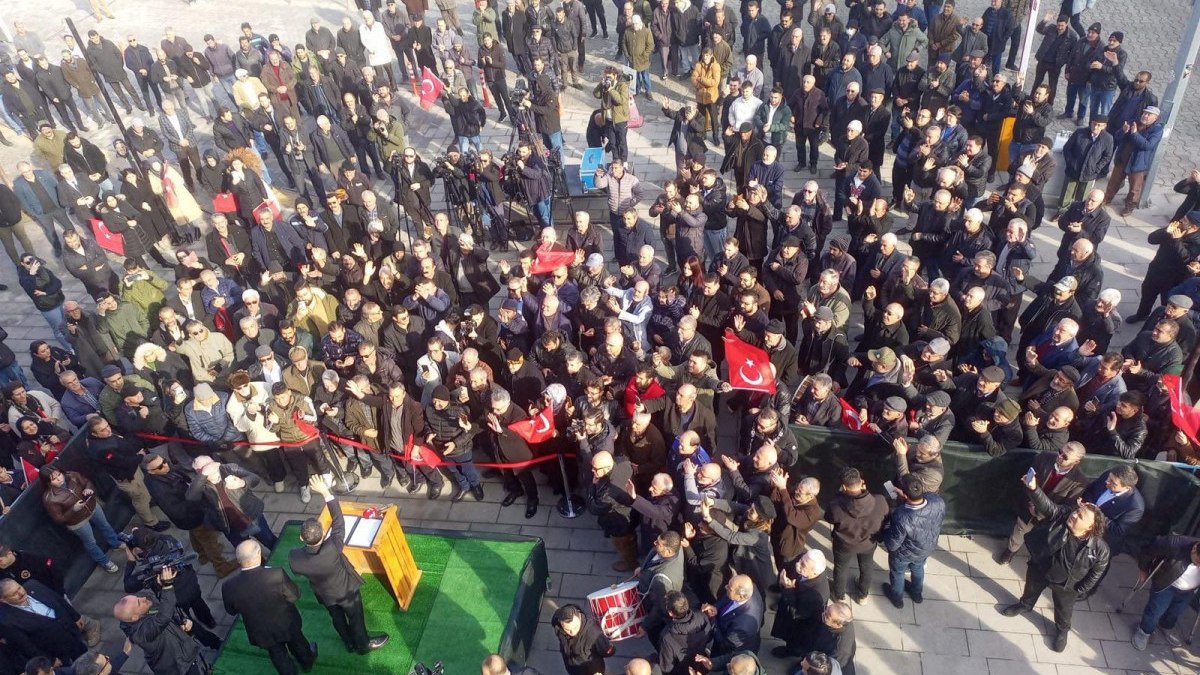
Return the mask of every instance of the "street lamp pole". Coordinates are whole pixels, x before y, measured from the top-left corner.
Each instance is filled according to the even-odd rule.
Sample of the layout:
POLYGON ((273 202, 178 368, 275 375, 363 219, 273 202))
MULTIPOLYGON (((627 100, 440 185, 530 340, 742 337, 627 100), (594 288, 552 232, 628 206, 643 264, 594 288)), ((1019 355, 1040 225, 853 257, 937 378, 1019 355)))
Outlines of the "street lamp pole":
POLYGON ((1151 204, 1151 195, 1157 174, 1162 162, 1164 150, 1169 144, 1180 107, 1184 99, 1198 53, 1200 53, 1200 0, 1193 0, 1191 15, 1183 32, 1183 37, 1171 75, 1173 79, 1168 85, 1160 104, 1164 126, 1162 138, 1147 173, 1145 185, 1139 206, 1143 208, 1151 204))

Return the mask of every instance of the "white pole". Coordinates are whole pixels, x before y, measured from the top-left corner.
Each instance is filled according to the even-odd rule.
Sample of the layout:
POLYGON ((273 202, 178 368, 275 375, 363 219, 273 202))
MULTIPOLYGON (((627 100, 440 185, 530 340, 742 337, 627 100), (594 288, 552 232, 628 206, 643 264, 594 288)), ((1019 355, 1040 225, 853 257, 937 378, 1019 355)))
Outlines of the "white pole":
POLYGON ((1024 30, 1021 57, 1018 70, 1018 80, 1024 84, 1029 65, 1033 57, 1034 51, 1033 46, 1034 38, 1038 34, 1036 30, 1041 4, 1040 0, 1031 0, 1024 30))
POLYGON ((1174 124, 1178 116, 1178 110, 1183 102, 1197 56, 1200 51, 1200 1, 1193 0, 1191 15, 1183 32, 1184 36, 1171 75, 1173 79, 1167 87, 1160 104, 1164 126, 1163 136, 1147 173, 1144 188, 1139 206, 1143 208, 1150 205, 1155 179, 1161 164, 1165 148, 1169 146, 1174 124))

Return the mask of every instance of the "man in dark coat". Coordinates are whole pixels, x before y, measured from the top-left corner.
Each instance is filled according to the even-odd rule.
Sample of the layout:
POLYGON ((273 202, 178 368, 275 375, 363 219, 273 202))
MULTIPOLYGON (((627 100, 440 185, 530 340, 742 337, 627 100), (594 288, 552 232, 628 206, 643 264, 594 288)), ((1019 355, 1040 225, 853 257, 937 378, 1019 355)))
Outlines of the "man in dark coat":
POLYGON ((20 583, 11 579, 0 580, 0 624, 18 630, 26 636, 41 653, 69 663, 86 651, 83 629, 86 622, 65 597, 35 580, 30 580, 20 583), (43 613, 44 608, 54 613, 54 619, 43 613), (42 606, 37 607, 34 602, 42 606))
POLYGON ((726 592, 718 601, 717 605, 704 605, 701 610, 714 622, 712 654, 715 657, 728 655, 743 651, 758 652, 761 644, 760 631, 764 616, 764 602, 761 593, 756 589, 750 577, 744 574, 739 574, 732 577, 726 585, 726 592))
POLYGON ((317 657, 317 643, 309 641, 303 632, 302 618, 295 604, 299 596, 299 588, 284 570, 263 565, 261 547, 257 541, 249 540, 237 545, 236 556, 241 570, 223 583, 222 600, 226 614, 242 616, 248 639, 251 644, 266 650, 279 675, 297 675, 296 660, 305 672, 311 669, 317 657))
POLYGON ((1131 535, 1142 519, 1146 509, 1144 498, 1137 488, 1138 476, 1132 464, 1120 464, 1100 475, 1085 488, 1082 495, 1083 501, 1097 505, 1105 517, 1108 525, 1103 536, 1111 552, 1115 555, 1124 551, 1125 538, 1131 535))
POLYGON ((362 578, 342 552, 345 542, 345 522, 340 505, 322 476, 315 476, 309 481, 312 490, 323 497, 330 511, 331 521, 330 529, 327 533, 317 518, 309 518, 301 526, 301 539, 306 546, 292 550, 289 554, 289 564, 293 572, 308 579, 318 600, 330 614, 335 629, 349 651, 364 654, 383 646, 390 639, 388 634, 367 635, 361 592, 362 578))

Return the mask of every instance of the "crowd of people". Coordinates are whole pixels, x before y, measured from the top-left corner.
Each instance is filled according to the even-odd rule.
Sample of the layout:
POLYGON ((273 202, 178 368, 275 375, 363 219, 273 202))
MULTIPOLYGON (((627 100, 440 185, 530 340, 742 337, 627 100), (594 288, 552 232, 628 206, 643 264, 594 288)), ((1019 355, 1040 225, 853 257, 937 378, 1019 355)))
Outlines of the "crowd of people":
MULTIPOLYGON (((0 546, 0 673, 115 673, 136 645, 157 675, 201 674, 220 639, 190 563, 146 575, 145 559, 192 550, 224 579, 223 601, 283 675, 312 667, 318 651, 303 635, 292 579, 260 564, 278 542, 256 489, 332 497, 377 473, 382 494, 483 501, 486 485, 476 461, 499 462, 503 505, 537 515, 543 491, 581 498, 618 556, 613 569, 637 579, 652 656, 627 663, 626 674, 759 673, 763 638, 804 674, 854 673, 854 612, 873 588, 877 547, 889 553, 885 601, 922 603, 924 568, 946 515, 941 449, 953 440, 998 458, 1016 447, 1037 450, 1001 564, 1027 547, 1031 559, 1020 598, 999 598, 1006 616, 1029 612, 1047 587, 1054 598, 1054 651, 1066 649, 1074 603, 1094 593, 1117 554, 1134 554, 1153 584, 1132 646, 1143 650, 1156 629, 1176 645, 1175 623, 1200 584, 1200 546, 1194 538, 1134 536, 1152 530, 1133 465, 1121 464, 1092 479, 1078 469, 1085 454, 1200 465, 1200 443, 1173 422, 1169 378, 1195 371, 1200 295, 1200 169, 1178 183, 1185 204, 1152 234, 1137 311, 1123 320, 1099 252, 1114 217, 1137 209, 1163 130, 1149 71, 1137 71, 1123 32, 1081 23, 1088 4, 1070 0, 1031 26, 1028 0, 993 0, 980 17, 957 15, 955 2, 783 1, 774 26, 758 2, 618 2, 616 57, 586 84, 586 45, 609 29, 602 0, 475 2, 469 34, 454 2, 441 2, 432 28, 422 0, 366 0, 333 31, 316 18, 292 46, 243 22, 235 49, 208 33, 200 50, 168 26, 156 47, 95 30, 52 46, 19 22, 4 54, 0 123, 31 140, 31 152, 0 185, 0 238, 49 334, 31 344, 28 370, 0 338, 4 510, 37 480, 48 519, 78 536, 87 556, 110 574, 123 571, 108 551, 122 552, 126 596, 112 610, 129 640, 121 653, 103 653, 98 623, 71 608, 58 569, 45 555, 0 546), (585 210, 559 230, 551 217, 564 156, 563 92, 592 87, 586 138, 610 157, 593 179, 607 194, 608 232, 585 210), (871 431, 891 445, 897 473, 881 495, 851 466, 830 486, 800 472, 796 425, 871 431), (638 94, 652 102, 653 70, 693 88, 692 100, 662 106, 676 175, 656 193, 636 176, 628 136, 638 94), (745 343, 769 360, 771 391, 735 388, 727 345, 745 343), (125 534, 108 524, 96 486, 111 479, 133 505, 139 526, 125 534), (1051 272, 1036 279, 1033 232, 1048 221, 1062 233, 1051 272), (410 142, 409 128, 448 119, 455 139, 444 150, 410 142), (1023 30, 1040 34, 1033 87, 1015 74, 1023 30), (1058 156, 1050 130, 1059 100, 1075 127, 1058 156), (512 125, 513 149, 483 147, 487 125, 512 125), (407 88, 424 79, 440 108, 418 111, 407 88), (509 252, 522 214, 537 234, 530 246, 509 252), (108 145, 93 134, 120 116, 128 130, 108 145), (39 257, 29 234, 37 222, 55 255, 39 257), (811 537, 819 521, 833 532, 827 556, 811 537), (58 454, 81 452, 88 470, 63 468, 58 454), (545 423, 549 437, 519 431, 529 417, 545 423), (62 275, 77 278, 87 294, 68 298, 62 275), (1066 173, 1060 193, 1044 194, 1060 164, 1066 173), (832 195, 817 181, 819 164, 833 171, 832 195), (564 454, 567 468, 528 460, 564 454)), ((366 653, 388 642, 364 627, 356 575, 342 556, 335 521, 332 539, 316 521, 307 522, 291 568, 312 581, 348 651, 366 653)), ((613 643, 585 608, 567 603, 552 618, 568 674, 602 674, 613 643)), ((492 655, 481 666, 485 675, 535 672, 492 655)))

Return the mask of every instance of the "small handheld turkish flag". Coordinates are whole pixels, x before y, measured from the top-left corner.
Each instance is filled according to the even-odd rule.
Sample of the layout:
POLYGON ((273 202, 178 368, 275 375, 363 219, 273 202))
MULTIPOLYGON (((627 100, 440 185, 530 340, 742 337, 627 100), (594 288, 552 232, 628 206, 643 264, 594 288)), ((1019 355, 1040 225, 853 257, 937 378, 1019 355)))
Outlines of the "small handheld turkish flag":
POLYGON ((1172 417, 1172 421, 1177 429, 1181 431, 1194 443, 1199 443, 1200 432, 1200 410, 1188 403, 1183 388, 1181 379, 1179 375, 1166 374, 1162 376, 1161 381, 1168 391, 1172 417))
POLYGON ((871 430, 867 422, 860 417, 859 412, 849 403, 844 399, 839 397, 838 401, 842 410, 841 415, 841 421, 846 428, 853 431, 866 432, 870 432, 871 430))
POLYGON ((444 83, 427 67, 423 67, 420 86, 420 106, 427 112, 440 95, 444 88, 444 83))
POLYGON ((771 366, 768 354, 762 349, 754 346, 738 338, 731 329, 726 329, 724 337, 726 357, 729 369, 729 381, 732 388, 772 394, 776 392, 775 379, 771 372, 771 366))
POLYGON ((552 408, 548 406, 535 416, 512 423, 507 428, 521 437, 529 444, 535 444, 543 442, 553 437, 555 431, 554 416, 552 408))

